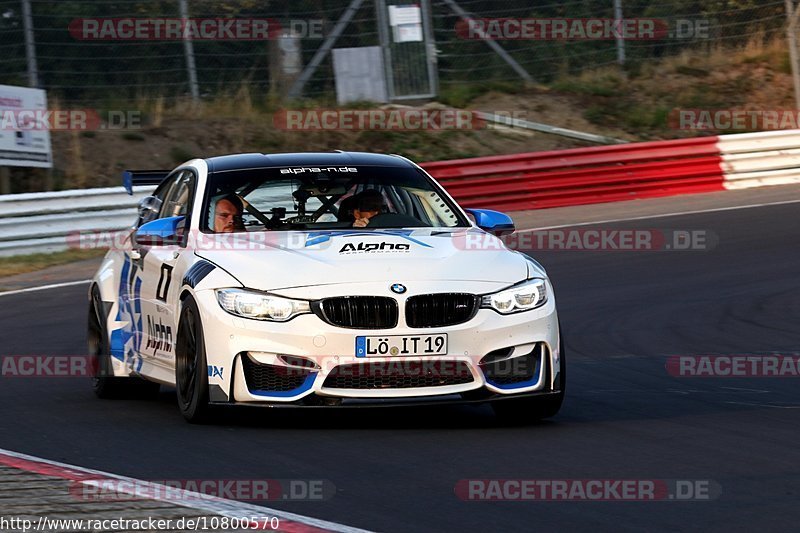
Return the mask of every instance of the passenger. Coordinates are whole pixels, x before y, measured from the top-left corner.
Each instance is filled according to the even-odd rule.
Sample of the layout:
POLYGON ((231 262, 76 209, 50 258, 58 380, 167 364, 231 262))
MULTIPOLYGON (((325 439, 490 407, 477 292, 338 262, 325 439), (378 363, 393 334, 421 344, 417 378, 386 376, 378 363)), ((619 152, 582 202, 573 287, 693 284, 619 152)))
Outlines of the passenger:
POLYGON ((380 192, 374 189, 368 189, 359 193, 357 205, 353 210, 354 221, 353 226, 361 228, 368 226, 370 219, 382 212, 384 205, 383 197, 380 192))

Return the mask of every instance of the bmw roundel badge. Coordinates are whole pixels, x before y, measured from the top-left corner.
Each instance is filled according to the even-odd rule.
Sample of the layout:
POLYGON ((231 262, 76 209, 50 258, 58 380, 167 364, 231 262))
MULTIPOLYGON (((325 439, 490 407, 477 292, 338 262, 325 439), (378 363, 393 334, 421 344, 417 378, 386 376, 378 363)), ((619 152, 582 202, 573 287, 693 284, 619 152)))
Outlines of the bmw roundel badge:
POLYGON ((390 286, 391 291, 397 294, 401 294, 406 293, 407 289, 404 285, 397 283, 396 283, 390 286))

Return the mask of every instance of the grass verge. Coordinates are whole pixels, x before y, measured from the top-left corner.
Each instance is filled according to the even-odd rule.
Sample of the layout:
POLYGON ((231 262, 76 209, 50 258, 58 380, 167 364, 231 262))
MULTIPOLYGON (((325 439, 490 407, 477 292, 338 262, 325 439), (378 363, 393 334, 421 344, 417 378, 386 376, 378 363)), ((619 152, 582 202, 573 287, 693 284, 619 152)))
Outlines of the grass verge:
POLYGON ((20 274, 38 271, 46 268, 70 263, 83 260, 102 257, 107 251, 103 249, 97 249, 95 250, 70 250, 48 254, 44 253, 36 254, 22 255, 10 257, 0 257, 0 278, 20 274))

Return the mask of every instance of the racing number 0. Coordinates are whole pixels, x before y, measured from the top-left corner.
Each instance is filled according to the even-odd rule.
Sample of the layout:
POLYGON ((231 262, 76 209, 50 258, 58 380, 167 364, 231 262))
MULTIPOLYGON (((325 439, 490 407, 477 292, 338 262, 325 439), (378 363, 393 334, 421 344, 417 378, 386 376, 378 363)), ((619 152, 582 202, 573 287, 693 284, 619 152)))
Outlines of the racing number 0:
POLYGON ((156 297, 158 300, 166 302, 167 295, 171 280, 173 267, 167 264, 162 264, 161 267, 160 277, 156 293, 156 297))

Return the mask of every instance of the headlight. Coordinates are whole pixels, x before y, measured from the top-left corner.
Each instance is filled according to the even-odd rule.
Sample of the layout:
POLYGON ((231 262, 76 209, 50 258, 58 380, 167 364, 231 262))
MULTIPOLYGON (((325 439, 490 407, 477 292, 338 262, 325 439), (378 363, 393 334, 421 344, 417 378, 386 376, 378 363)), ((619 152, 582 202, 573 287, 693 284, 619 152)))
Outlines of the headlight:
POLYGON ((285 322, 298 315, 311 312, 309 302, 300 300, 294 300, 257 292, 238 289, 221 289, 216 291, 218 302, 223 309, 232 314, 246 318, 281 322, 285 322))
POLYGON ((486 308, 490 308, 502 314, 509 314, 533 309, 543 306, 547 301, 547 294, 546 283, 544 279, 533 279, 516 286, 491 295, 486 295, 482 297, 481 307, 486 308))

